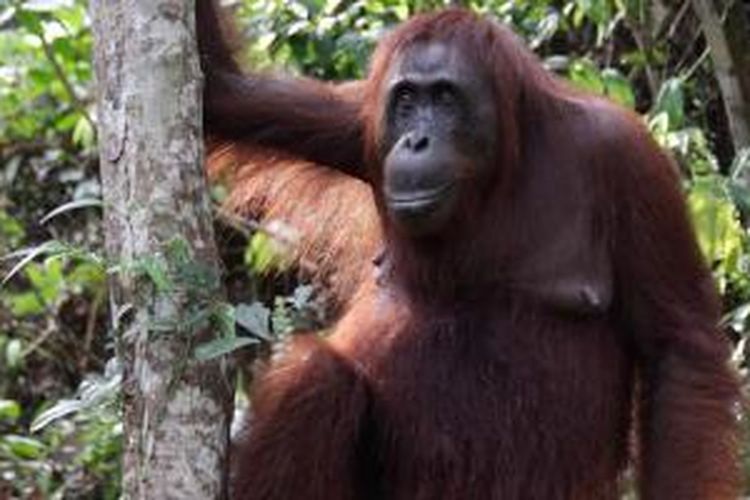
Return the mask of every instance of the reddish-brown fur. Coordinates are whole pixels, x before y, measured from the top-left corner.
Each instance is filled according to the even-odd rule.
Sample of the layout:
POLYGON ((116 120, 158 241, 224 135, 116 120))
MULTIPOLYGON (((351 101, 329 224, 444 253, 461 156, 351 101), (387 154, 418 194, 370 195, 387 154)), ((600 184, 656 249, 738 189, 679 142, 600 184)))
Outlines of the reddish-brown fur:
MULTIPOLYGON (((224 139, 271 147, 370 181, 380 219, 351 262, 361 265, 381 243, 388 251, 381 284, 364 271, 359 291, 329 338, 303 337, 290 345, 254 389, 252 431, 236 445, 233 486, 235 499, 401 499, 603 500, 619 498, 621 475, 633 458, 630 441, 636 427, 640 497, 647 500, 729 500, 738 497, 736 414, 737 383, 727 364, 727 346, 717 329, 719 304, 689 223, 676 169, 635 116, 600 99, 573 91, 547 73, 507 30, 464 11, 453 10, 411 19, 380 44, 362 95, 315 84, 254 77, 241 85, 237 68, 228 63, 228 48, 202 45, 208 81, 206 107, 208 131, 224 139), (500 157, 492 179, 475 185, 476 199, 465 207, 464 223, 424 245, 408 239, 390 224, 383 207, 376 143, 382 107, 378 93, 383 75, 396 56, 416 40, 441 40, 459 47, 493 83, 498 117, 500 157), (582 308, 578 291, 594 294, 593 309, 582 308)), ((273 172, 257 154, 247 169, 268 182, 238 182, 235 197, 266 202, 270 191, 283 200, 269 202, 281 215, 305 190, 341 185, 342 177, 306 163, 272 162, 273 172)), ((198 2, 202 40, 217 26, 209 2, 198 2)), ((305 207, 337 218, 330 197, 303 196, 305 207)), ((337 231, 329 227, 311 238, 324 241, 337 231)), ((361 191, 350 199, 372 204, 361 191)), ((339 216, 350 217, 344 205, 339 216)))

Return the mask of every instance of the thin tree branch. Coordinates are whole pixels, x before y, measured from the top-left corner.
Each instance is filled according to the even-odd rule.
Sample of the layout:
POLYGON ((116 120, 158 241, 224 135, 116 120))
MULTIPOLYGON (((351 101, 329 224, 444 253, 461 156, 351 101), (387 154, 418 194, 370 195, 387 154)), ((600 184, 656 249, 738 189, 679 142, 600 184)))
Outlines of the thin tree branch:
POLYGON ((42 31, 36 34, 42 45, 45 56, 52 66, 55 73, 58 79, 62 84, 76 110, 81 113, 84 118, 89 124, 94 131, 96 131, 96 127, 83 102, 78 96, 63 69, 60 65, 55 56, 54 51, 42 31))

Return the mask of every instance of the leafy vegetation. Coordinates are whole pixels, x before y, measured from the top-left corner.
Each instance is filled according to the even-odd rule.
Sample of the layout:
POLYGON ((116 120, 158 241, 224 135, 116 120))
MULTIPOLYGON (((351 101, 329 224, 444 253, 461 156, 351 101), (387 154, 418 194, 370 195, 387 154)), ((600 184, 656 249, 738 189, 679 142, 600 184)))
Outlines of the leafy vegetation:
MULTIPOLYGON (((84 0, 12 0, 0 4, 0 275, 0 295, 0 496, 51 498, 117 498, 121 426, 117 409, 119 374, 107 325, 106 277, 112 266, 103 262, 94 119, 90 29, 84 0)), ((677 157, 701 247, 713 270, 725 301, 724 327, 736 344, 735 360, 744 377, 748 368, 747 339, 750 332, 749 222, 750 218, 750 150, 733 151, 719 92, 696 17, 689 11, 689 3, 657 12, 647 0, 581 0, 553 1, 470 0, 464 4, 511 24, 550 68, 583 88, 606 96, 641 113, 656 139, 677 157)), ((244 0, 228 2, 253 42, 243 56, 257 68, 278 67, 323 78, 341 80, 362 77, 369 52, 384 30, 418 11, 442 7, 447 0, 244 0)), ((245 239, 223 226, 220 243, 227 265, 227 280, 235 305, 212 304, 212 319, 226 329, 225 341, 199 347, 198 357, 213 357, 245 344, 264 345, 302 325, 307 328, 324 324, 326 317, 313 289, 278 274, 284 263, 272 241, 262 232, 245 239), (263 276, 275 270, 277 279, 247 280, 248 275, 263 276)), ((137 263, 156 285, 176 286, 169 260, 137 263)))

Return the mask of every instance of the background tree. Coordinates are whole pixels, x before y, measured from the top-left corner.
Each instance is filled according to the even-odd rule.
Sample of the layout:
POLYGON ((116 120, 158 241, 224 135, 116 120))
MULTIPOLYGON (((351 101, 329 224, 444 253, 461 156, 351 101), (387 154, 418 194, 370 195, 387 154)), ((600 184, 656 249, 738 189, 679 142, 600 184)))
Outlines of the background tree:
POLYGON ((699 18, 710 52, 717 81, 722 94, 734 146, 737 151, 750 147, 750 21, 748 13, 750 8, 742 2, 733 1, 716 3, 712 0, 693 0, 694 9, 699 18))

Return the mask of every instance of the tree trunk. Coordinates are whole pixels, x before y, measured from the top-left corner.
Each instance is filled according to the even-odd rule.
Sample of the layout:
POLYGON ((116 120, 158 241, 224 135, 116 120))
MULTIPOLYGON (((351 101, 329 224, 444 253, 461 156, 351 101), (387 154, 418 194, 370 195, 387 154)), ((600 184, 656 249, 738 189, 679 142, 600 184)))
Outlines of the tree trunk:
POLYGON ((98 115, 107 253, 120 269, 111 282, 111 308, 118 351, 123 363, 125 447, 123 462, 123 497, 133 499, 214 499, 226 497, 225 467, 233 392, 231 372, 225 359, 198 363, 192 354, 196 343, 211 337, 206 312, 219 303, 223 295, 213 236, 211 211, 203 170, 201 80, 195 35, 194 0, 91 0, 95 39, 95 62, 98 85, 98 115))
POLYGON ((742 0, 728 0, 726 11, 720 13, 714 0, 692 0, 693 6, 700 20, 704 35, 711 52, 714 70, 723 99, 733 143, 736 153, 746 147, 750 147, 750 24, 744 11, 744 6, 742 0))

